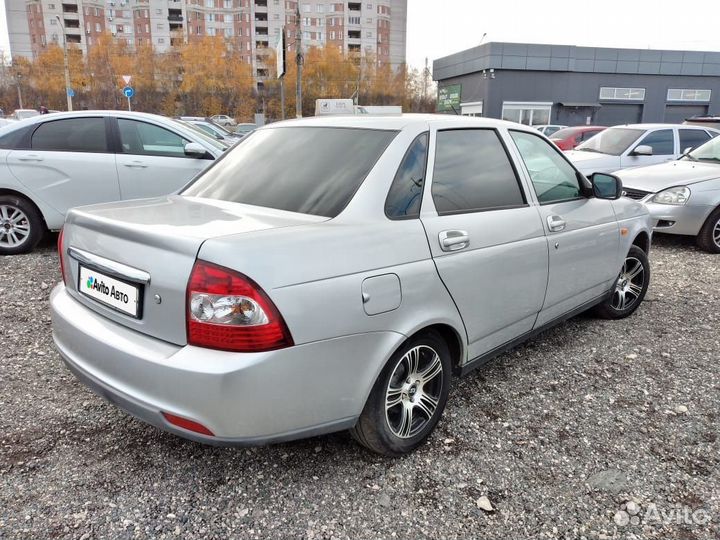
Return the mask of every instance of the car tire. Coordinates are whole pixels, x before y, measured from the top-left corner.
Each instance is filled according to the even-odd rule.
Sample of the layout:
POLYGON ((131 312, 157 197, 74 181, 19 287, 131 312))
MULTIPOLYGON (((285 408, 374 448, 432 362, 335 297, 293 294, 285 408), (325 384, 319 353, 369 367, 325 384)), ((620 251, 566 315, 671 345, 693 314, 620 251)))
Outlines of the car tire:
POLYGON ((412 451, 425 441, 438 423, 446 404, 449 392, 452 367, 450 351, 445 341, 435 332, 428 332, 412 338, 393 354, 376 381, 356 425, 349 431, 356 441, 376 453, 388 456, 399 456, 412 451))
POLYGON ((0 200, 0 255, 12 255, 30 252, 34 249, 43 237, 45 232, 44 222, 37 208, 25 198, 12 195, 1 195, 0 200))
POLYGON ((614 286, 612 294, 604 301, 595 308, 595 314, 602 318, 609 319, 621 319, 629 316, 640 306, 646 294, 650 280, 650 267, 648 258, 644 251, 637 246, 633 245, 624 259, 622 267, 614 286))
POLYGON ((713 253, 720 253, 720 207, 718 207, 710 214, 696 239, 698 246, 704 250, 713 253))

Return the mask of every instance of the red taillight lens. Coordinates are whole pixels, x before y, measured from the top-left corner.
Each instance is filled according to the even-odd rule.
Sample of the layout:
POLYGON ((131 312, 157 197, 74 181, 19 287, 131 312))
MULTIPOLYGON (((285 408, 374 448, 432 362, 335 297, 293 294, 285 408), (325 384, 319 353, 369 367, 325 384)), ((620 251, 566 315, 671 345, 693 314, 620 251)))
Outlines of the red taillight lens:
POLYGON ((189 344, 203 347, 240 352, 256 352, 278 349, 294 345, 288 329, 278 310, 262 289, 251 279, 235 271, 203 261, 197 260, 187 286, 187 336, 189 344))
POLYGON ((68 281, 65 270, 64 258, 63 254, 64 248, 64 229, 61 229, 58 236, 58 241, 57 246, 60 263, 61 276, 64 283, 67 284, 68 281))
POLYGON ((214 436, 213 432, 206 427, 199 423, 167 412, 161 412, 166 421, 173 425, 177 426, 190 431, 209 436, 214 436))

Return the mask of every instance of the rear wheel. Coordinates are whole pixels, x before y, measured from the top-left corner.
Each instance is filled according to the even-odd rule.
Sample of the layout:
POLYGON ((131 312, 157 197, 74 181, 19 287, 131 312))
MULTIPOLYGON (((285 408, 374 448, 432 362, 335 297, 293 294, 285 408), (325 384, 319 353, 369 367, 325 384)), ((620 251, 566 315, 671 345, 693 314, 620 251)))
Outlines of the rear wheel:
POLYGON ((712 253, 720 253, 720 207, 713 211, 706 221, 696 239, 697 243, 702 249, 712 253))
POLYGON ((451 357, 446 343, 436 332, 430 332, 408 340, 393 356, 382 371, 375 384, 357 424, 351 431, 352 436, 363 445, 377 453, 392 456, 408 453, 423 443, 434 429, 444 409, 449 393, 451 370, 451 357))
POLYGON ((647 256, 644 251, 637 246, 632 245, 624 260, 623 265, 614 287, 612 295, 595 309, 596 315, 608 319, 620 319, 631 315, 641 304, 646 294, 650 279, 650 266, 647 256))
POLYGON ((10 195, 2 195, 0 199, 0 255, 10 255, 24 253, 31 251, 43 237, 44 233, 43 220, 34 205, 24 198, 10 195))

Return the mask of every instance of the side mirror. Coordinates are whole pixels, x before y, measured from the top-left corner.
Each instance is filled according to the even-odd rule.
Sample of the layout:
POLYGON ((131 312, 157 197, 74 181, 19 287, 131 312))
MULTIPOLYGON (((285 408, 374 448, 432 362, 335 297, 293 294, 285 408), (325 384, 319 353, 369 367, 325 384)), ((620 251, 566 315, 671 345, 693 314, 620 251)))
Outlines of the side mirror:
POLYGON ((622 194, 622 181, 617 176, 605 173, 593 173, 590 177, 593 189, 593 194, 597 199, 614 200, 619 199, 622 194))
POLYGON ((646 145, 639 145, 633 150, 632 155, 639 156, 652 156, 653 154, 653 150, 652 146, 646 145))
POLYGON ((185 155, 196 158, 204 158, 207 153, 206 149, 198 143, 190 142, 185 145, 184 150, 185 155))
POLYGON ((693 150, 693 147, 688 147, 683 150, 682 155, 686 155, 693 150))

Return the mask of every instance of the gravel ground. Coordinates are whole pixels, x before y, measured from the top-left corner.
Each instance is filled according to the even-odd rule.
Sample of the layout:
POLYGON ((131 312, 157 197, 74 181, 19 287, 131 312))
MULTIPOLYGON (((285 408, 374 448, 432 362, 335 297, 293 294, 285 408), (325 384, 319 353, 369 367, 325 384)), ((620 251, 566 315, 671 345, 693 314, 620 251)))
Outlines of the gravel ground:
POLYGON ((618 538, 707 539, 720 537, 720 354, 720 258, 697 250, 691 240, 657 237, 651 256, 654 274, 647 300, 633 317, 616 323, 579 316, 455 383, 445 415, 430 442, 409 457, 388 460, 365 452, 344 434, 254 449, 217 449, 182 440, 133 419, 91 393, 67 372, 52 345, 47 296, 60 275, 52 239, 31 255, 0 258, 0 538, 186 538, 513 538, 618 538))

